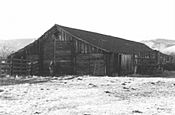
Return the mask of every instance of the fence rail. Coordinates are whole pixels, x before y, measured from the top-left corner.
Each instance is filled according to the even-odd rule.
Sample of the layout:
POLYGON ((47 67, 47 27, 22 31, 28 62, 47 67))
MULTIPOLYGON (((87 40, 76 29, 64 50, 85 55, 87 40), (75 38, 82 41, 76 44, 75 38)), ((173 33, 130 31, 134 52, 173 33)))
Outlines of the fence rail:
POLYGON ((0 76, 4 76, 8 74, 9 75, 37 75, 39 72, 39 64, 38 60, 34 60, 18 59, 0 59, 0 76))
POLYGON ((0 76, 6 76, 4 75, 9 74, 9 73, 10 69, 9 71, 10 67, 10 66, 6 59, 0 59, 0 76))

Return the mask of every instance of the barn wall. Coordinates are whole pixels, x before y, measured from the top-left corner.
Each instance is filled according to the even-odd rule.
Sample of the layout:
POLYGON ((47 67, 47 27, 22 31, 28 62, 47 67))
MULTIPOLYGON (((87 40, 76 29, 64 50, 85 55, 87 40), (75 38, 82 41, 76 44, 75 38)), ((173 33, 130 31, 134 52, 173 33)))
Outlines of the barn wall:
POLYGON ((55 66, 55 74, 78 74, 85 75, 83 74, 94 75, 105 75, 106 73, 106 59, 103 51, 102 50, 95 47, 78 39, 60 28, 59 27, 57 33, 54 34, 55 44, 54 54, 55 66))
POLYGON ((107 65, 108 71, 109 72, 108 75, 116 76, 119 75, 119 76, 123 75, 130 74, 134 73, 134 64, 133 55, 129 54, 115 53, 110 53, 112 54, 108 54, 108 57, 107 55, 109 61, 108 61, 107 65))
POLYGON ((137 72, 135 73, 142 74, 152 74, 157 73, 158 69, 159 71, 160 61, 159 57, 160 55, 156 52, 140 52, 137 56, 136 58, 135 56, 135 63, 136 61, 135 65, 137 66, 137 72))
POLYGON ((104 54, 96 53, 94 54, 80 54, 76 56, 76 74, 80 74, 81 75, 85 74, 92 75, 106 75, 106 66, 104 54))
POLYGON ((53 59, 53 48, 54 50, 53 43, 53 38, 52 40, 50 36, 45 42, 43 45, 44 45, 43 50, 44 54, 43 52, 43 74, 44 74, 48 75, 49 73, 49 65, 50 63, 53 59))
POLYGON ((54 59, 54 38, 53 34, 57 31, 57 28, 53 27, 50 29, 39 38, 39 63, 40 64, 39 67, 40 75, 50 75, 49 67, 52 60, 53 63, 54 59))
POLYGON ((106 69, 107 75, 112 76, 114 76, 115 74, 119 74, 118 73, 115 67, 116 65, 115 60, 116 62, 115 56, 114 58, 114 53, 108 53, 105 55, 106 59, 106 69))
POLYGON ((72 53, 72 42, 70 41, 56 41, 55 56, 55 73, 58 74, 72 74, 73 72, 73 64, 72 66, 73 61, 72 58, 73 60, 72 53))
POLYGON ((113 57, 112 61, 113 67, 112 65, 113 70, 112 73, 114 76, 119 75, 121 75, 121 55, 118 53, 113 53, 115 54, 111 55, 113 57))
POLYGON ((133 59, 133 55, 127 54, 121 54, 121 71, 122 75, 130 74, 134 73, 134 68, 133 59))
POLYGON ((49 68, 51 67, 51 63, 53 63, 53 67, 52 70, 53 70, 55 75, 66 74, 72 74, 73 72, 73 58, 72 54, 73 51, 72 40, 71 36, 66 35, 66 34, 63 30, 56 28, 52 28, 42 36, 44 40, 42 40, 40 50, 40 63, 41 63, 40 67, 40 71, 42 74, 43 75, 49 75, 51 74, 49 68))
POLYGON ((75 53, 74 51, 75 61, 75 73, 77 74, 81 74, 81 75, 85 74, 94 75, 105 75, 106 73, 106 63, 105 56, 103 51, 95 47, 81 41, 76 39, 76 38, 72 37, 74 38, 74 45, 75 53))

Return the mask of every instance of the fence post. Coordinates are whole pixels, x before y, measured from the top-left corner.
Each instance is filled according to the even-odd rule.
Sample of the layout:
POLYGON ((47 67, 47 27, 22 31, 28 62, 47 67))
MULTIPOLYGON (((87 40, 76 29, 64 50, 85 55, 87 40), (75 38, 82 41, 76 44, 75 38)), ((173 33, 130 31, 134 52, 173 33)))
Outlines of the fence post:
POLYGON ((0 78, 2 73, 2 72, 1 68, 2 69, 1 65, 2 67, 1 62, 2 60, 0 58, 0 78))

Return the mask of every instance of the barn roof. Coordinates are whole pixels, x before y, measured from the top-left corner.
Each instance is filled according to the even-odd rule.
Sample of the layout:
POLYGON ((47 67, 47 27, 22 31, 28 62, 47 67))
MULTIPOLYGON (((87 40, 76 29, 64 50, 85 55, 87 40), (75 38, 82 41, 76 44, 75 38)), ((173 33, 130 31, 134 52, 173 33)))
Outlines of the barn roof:
POLYGON ((146 52, 153 51, 152 49, 145 45, 145 44, 128 40, 123 39, 118 37, 108 36, 110 35, 105 35, 93 32, 77 29, 72 28, 59 25, 55 25, 65 30, 71 34, 79 38, 80 39, 81 39, 94 45, 102 48, 107 50, 111 52, 126 53, 131 53, 146 52))

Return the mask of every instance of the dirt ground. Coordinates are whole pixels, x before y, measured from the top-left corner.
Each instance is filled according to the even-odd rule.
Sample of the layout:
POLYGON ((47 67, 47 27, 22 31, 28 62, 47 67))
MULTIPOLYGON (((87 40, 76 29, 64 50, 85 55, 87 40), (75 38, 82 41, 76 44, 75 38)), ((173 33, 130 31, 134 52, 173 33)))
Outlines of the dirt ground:
POLYGON ((73 76, 67 76, 65 77, 53 78, 48 80, 48 78, 36 78, 32 81, 41 81, 47 79, 47 81, 43 82, 29 82, 30 80, 22 84, 10 85, 11 84, 5 85, 1 83, 0 90, 0 115, 175 115, 175 78, 158 78, 160 77, 152 78, 145 78, 123 77, 109 77, 81 76, 73 78, 73 76))

